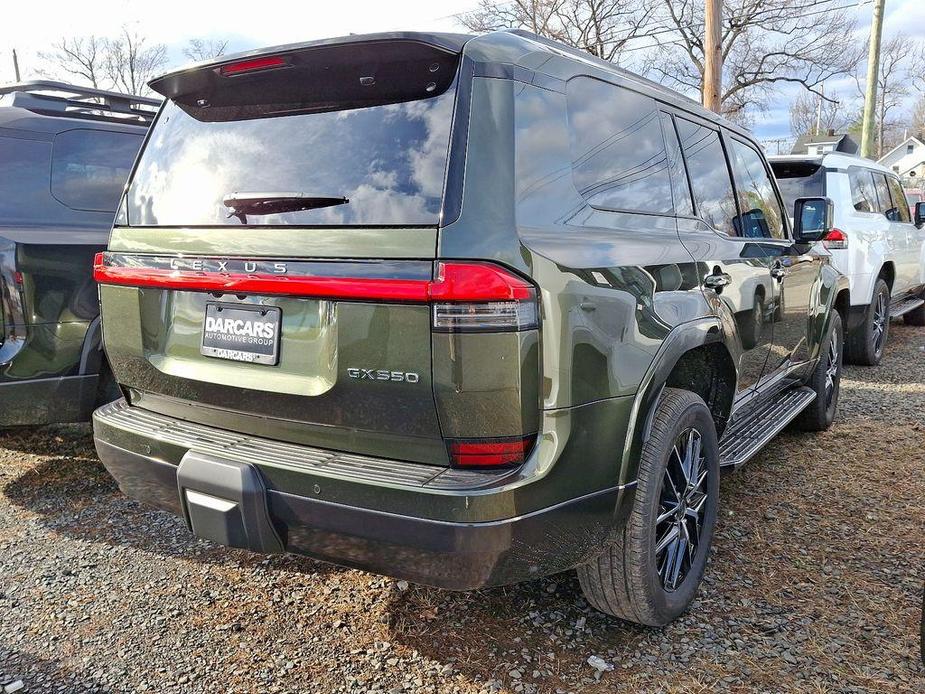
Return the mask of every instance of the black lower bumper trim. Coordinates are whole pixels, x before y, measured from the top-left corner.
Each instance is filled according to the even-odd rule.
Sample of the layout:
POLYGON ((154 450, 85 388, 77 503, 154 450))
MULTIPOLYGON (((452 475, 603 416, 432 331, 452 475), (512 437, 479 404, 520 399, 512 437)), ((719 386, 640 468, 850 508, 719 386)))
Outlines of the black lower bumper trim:
MULTIPOLYGON (((273 489, 266 490, 266 504, 271 520, 287 551, 331 562, 444 588, 462 590, 509 584, 566 570, 591 558, 602 550, 616 522, 615 508, 628 508, 633 491, 613 488, 518 517, 485 523, 455 523, 400 515, 308 498, 273 489)), ((101 460, 126 494, 182 516, 176 466, 95 439, 101 460)))

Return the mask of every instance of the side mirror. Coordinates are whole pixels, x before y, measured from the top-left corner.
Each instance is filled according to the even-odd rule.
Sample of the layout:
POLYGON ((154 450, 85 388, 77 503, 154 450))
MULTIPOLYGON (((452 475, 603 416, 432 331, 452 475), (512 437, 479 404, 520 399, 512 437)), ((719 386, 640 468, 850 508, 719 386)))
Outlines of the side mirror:
POLYGON ((825 197, 814 197, 812 198, 800 198, 795 201, 794 210, 794 240, 798 243, 812 243, 825 237, 832 229, 834 225, 834 206, 831 200, 825 197))
POLYGON ((914 216, 914 222, 917 227, 921 228, 925 223, 925 201, 915 203, 914 216))

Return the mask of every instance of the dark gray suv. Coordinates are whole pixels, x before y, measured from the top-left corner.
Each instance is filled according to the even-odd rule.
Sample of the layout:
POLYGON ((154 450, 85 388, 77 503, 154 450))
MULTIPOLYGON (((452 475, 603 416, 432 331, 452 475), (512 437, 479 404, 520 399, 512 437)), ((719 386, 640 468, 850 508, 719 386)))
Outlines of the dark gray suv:
POLYGON ((37 81, 0 87, 0 427, 88 420, 95 407, 119 395, 102 353, 97 290, 92 278, 92 256, 105 247, 123 186, 159 101, 55 82, 37 81))
POLYGON ((463 589, 506 584, 576 567, 588 601, 612 615, 650 625, 666 624, 690 605, 703 575, 717 515, 720 468, 742 465, 792 420, 807 430, 825 430, 833 420, 838 398, 847 285, 816 240, 824 233, 831 206, 822 198, 798 200, 793 229, 763 153, 750 134, 671 91, 556 43, 519 31, 479 36, 404 33, 354 36, 256 51, 164 75, 150 86, 167 97, 132 174, 108 249, 96 259, 106 352, 126 397, 93 415, 98 454, 126 493, 182 515, 196 535, 262 552, 294 552, 443 587, 463 589), (811 217, 823 220, 819 228, 800 228, 811 217))

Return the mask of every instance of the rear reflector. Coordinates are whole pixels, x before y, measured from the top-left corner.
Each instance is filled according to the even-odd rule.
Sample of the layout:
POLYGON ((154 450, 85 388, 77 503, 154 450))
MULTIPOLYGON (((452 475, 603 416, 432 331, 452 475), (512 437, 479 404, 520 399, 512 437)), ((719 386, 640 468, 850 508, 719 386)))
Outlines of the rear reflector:
POLYGON ((485 303, 437 303, 433 305, 433 328, 441 332, 508 331, 526 330, 538 327, 537 304, 534 300, 524 301, 489 302, 485 303))
POLYGON ((456 467, 476 468, 474 467, 488 468, 520 465, 524 463, 536 439, 535 434, 527 437, 470 440, 448 440, 448 447, 451 464, 456 467))
POLYGON ((222 76, 233 76, 253 72, 283 67, 289 64, 285 57, 277 56, 263 56, 256 58, 229 63, 221 66, 218 70, 222 76))
POLYGON ((848 246, 848 237, 844 232, 838 229, 831 229, 823 238, 823 244, 826 248, 831 250, 836 249, 846 249, 848 246))

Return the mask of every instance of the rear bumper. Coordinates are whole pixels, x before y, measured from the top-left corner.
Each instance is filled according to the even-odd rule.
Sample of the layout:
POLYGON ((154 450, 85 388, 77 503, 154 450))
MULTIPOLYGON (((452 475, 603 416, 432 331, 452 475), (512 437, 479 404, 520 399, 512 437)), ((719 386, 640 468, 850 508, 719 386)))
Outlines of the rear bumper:
MULTIPOLYGON (((334 485, 337 494, 324 494, 331 485, 319 477, 310 494, 292 492, 279 484, 286 478, 266 473, 255 450, 256 466, 242 459, 232 461, 214 449, 205 450, 193 439, 181 447, 180 465, 164 460, 154 440, 128 440, 113 430, 111 414, 134 410, 123 403, 103 407, 94 414, 96 448, 102 461, 126 494, 183 516, 196 534, 226 544, 267 552, 267 542, 245 539, 261 535, 259 529, 244 527, 242 533, 211 532, 212 520, 204 521, 190 505, 189 489, 220 499, 240 499, 239 490, 217 488, 217 476, 208 475, 203 487, 184 482, 183 470, 187 460, 244 468, 260 488, 258 509, 242 507, 242 518, 267 517, 281 549, 335 563, 444 588, 462 590, 508 584, 566 570, 598 554, 612 530, 623 518, 632 501, 634 486, 613 487, 511 517, 481 521, 475 519, 451 520, 424 517, 435 510, 435 496, 460 502, 464 508, 475 495, 482 497, 481 508, 488 508, 484 496, 510 494, 504 483, 488 489, 476 483, 476 477, 462 478, 463 486, 449 482, 434 490, 418 484, 405 484, 406 508, 419 510, 421 514, 397 512, 374 507, 377 488, 383 497, 395 494, 397 482, 380 478, 378 485, 361 484, 350 502, 343 486, 334 485)), ((266 457, 278 456, 278 443, 266 441, 266 457)), ((394 461, 381 461, 396 467, 394 461)))

